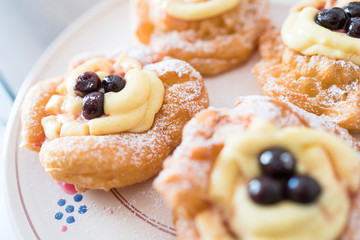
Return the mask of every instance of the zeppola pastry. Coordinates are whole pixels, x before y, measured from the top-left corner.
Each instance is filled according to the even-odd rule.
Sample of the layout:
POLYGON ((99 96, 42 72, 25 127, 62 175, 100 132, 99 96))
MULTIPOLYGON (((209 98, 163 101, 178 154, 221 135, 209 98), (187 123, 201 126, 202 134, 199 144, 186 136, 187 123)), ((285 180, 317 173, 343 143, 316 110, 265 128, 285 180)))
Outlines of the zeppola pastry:
POLYGON ((162 53, 188 62, 203 75, 215 75, 230 69, 246 61, 251 55, 257 46, 258 40, 267 25, 269 17, 269 5, 267 0, 136 0, 134 9, 135 15, 135 26, 136 36, 139 41, 144 44, 148 44, 157 51, 162 53))
POLYGON ((197 112, 208 107, 209 102, 203 79, 199 73, 187 63, 176 59, 166 58, 145 48, 138 48, 113 56, 92 56, 81 60, 71 66, 68 73, 62 77, 39 82, 28 91, 22 107, 22 136, 24 145, 29 149, 39 151, 42 165, 52 178, 58 181, 74 184, 77 190, 96 189, 110 190, 110 188, 121 187, 147 180, 159 172, 163 161, 181 141, 182 128, 197 112))
POLYGON ((304 1, 297 5, 284 23, 280 31, 273 26, 269 27, 260 40, 260 52, 263 60, 255 66, 253 70, 259 84, 267 96, 290 102, 310 112, 330 117, 341 126, 355 132, 360 132, 360 17, 360 2, 340 1, 313 1, 304 1))
POLYGON ((331 121, 307 112, 291 104, 265 97, 251 96, 240 98, 233 110, 210 108, 201 112, 184 127, 182 143, 164 163, 164 169, 154 182, 155 187, 165 198, 173 210, 173 217, 179 240, 233 240, 237 239, 248 240, 316 240, 357 239, 360 227, 360 179, 359 144, 348 132, 331 121))

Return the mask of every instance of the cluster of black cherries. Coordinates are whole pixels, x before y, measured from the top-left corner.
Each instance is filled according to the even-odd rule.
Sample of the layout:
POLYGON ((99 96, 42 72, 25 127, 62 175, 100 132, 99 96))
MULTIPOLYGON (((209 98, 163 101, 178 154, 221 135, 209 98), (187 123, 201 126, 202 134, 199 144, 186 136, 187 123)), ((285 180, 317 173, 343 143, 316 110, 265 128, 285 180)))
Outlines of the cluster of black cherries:
POLYGON ((103 88, 105 93, 110 92, 119 92, 126 86, 126 81, 121 76, 114 74, 107 75, 102 81, 96 73, 91 71, 87 71, 79 76, 75 81, 74 90, 77 96, 83 97, 82 102, 82 114, 84 118, 90 120, 104 115, 104 93, 99 90, 103 88))
POLYGON ((316 23, 330 30, 337 31, 345 31, 350 37, 360 38, 360 2, 352 2, 346 5, 344 9, 337 7, 331 9, 327 9, 320 12, 316 15, 315 20, 316 23))
POLYGON ((315 179, 309 176, 296 174, 296 160, 293 154, 281 147, 273 147, 264 151, 257 157, 261 168, 262 176, 258 178, 251 180, 248 185, 248 193, 250 197, 256 204, 267 205, 275 204, 283 200, 290 200, 302 204, 311 204, 317 199, 321 192, 321 187, 315 179))

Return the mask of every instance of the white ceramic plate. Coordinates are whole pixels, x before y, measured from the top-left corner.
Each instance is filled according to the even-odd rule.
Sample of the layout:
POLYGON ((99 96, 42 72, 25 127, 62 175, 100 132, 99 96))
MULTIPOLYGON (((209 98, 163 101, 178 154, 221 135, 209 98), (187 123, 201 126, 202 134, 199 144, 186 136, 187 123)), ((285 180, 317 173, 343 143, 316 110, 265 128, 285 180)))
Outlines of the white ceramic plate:
MULTIPOLYGON (((65 72, 69 61, 75 55, 85 51, 110 51, 121 46, 130 44, 131 38, 129 8, 129 2, 125 0, 118 0, 101 3, 70 26, 50 47, 35 66, 24 83, 19 93, 10 116, 5 141, 5 164, 4 168, 5 184, 5 195, 7 207, 18 238, 25 239, 136 239, 175 239, 176 233, 171 221, 171 212, 160 197, 151 187, 152 180, 122 189, 115 189, 109 192, 99 191, 88 191, 76 197, 64 193, 60 188, 45 172, 40 164, 37 153, 31 152, 20 146, 20 114, 19 109, 28 88, 36 82, 49 77, 58 76, 65 72)), ((206 83, 210 97, 211 105, 217 107, 231 107, 236 97, 242 95, 262 94, 249 70, 260 58, 255 54, 247 64, 218 77, 206 79, 206 83)), ((296 0, 272 0, 272 19, 279 25, 284 19, 290 6, 296 0)))

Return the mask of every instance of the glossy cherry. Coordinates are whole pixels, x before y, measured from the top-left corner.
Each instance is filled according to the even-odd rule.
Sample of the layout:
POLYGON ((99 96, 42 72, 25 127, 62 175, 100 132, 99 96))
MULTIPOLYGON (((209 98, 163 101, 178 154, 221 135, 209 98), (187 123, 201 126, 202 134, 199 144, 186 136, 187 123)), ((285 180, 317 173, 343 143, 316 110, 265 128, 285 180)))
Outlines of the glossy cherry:
POLYGON ((317 181, 313 178, 309 176, 303 175, 296 175, 294 176, 288 180, 287 185, 286 191, 288 199, 294 201, 298 203, 306 204, 310 204, 314 202, 319 196, 321 192, 321 188, 317 181))
POLYGON ((113 74, 106 76, 102 81, 102 87, 104 88, 105 92, 118 92, 120 91, 125 87, 126 83, 125 79, 120 76, 115 74, 113 74))
POLYGON ((345 6, 344 11, 350 18, 356 17, 360 17, 360 2, 351 2, 345 6))
POLYGON ((277 180, 266 176, 262 176, 264 177, 257 178, 250 181, 248 185, 248 192, 251 199, 255 202, 259 204, 266 205, 274 204, 279 202, 284 199, 284 185, 282 181, 281 180, 277 180))
POLYGON ((88 94, 83 98, 82 103, 82 113, 83 117, 89 120, 104 115, 104 94, 101 92, 93 92, 88 94))
POLYGON ((89 71, 85 72, 78 77, 75 82, 74 89, 75 92, 78 96, 83 97, 87 94, 89 93, 98 91, 101 87, 101 81, 97 74, 93 72, 89 71))
POLYGON ((356 17, 349 20, 351 21, 348 22, 346 30, 347 30, 347 34, 352 37, 359 38, 360 38, 360 17, 356 17))
POLYGON ((258 157, 259 161, 263 174, 275 178, 289 178, 295 174, 296 160, 293 154, 287 150, 283 148, 279 147, 272 147, 262 152, 258 157))
POLYGON ((336 7, 335 8, 329 9, 324 10, 318 13, 315 18, 316 23, 328 29, 333 30, 340 30, 344 29, 348 20, 348 17, 344 10, 344 9, 336 7))

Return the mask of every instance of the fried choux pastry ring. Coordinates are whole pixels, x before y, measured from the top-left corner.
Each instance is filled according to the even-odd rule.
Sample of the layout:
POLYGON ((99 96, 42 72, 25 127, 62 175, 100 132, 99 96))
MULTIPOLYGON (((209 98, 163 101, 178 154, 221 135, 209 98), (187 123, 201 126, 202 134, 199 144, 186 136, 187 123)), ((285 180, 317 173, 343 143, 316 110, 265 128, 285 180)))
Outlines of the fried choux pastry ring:
POLYGON ((344 129, 332 122, 307 112, 291 104, 265 97, 250 96, 240 98, 234 109, 220 109, 210 108, 201 112, 184 127, 182 143, 164 163, 164 169, 155 180, 154 186, 165 198, 173 210, 174 222, 177 229, 179 239, 213 240, 217 239, 270 240, 315 240, 356 239, 360 224, 360 172, 359 143, 344 129))
POLYGON ((182 61, 163 57, 145 48, 140 47, 124 53, 109 57, 105 56, 88 57, 72 65, 69 72, 62 78, 57 78, 40 82, 31 88, 27 94, 22 109, 22 135, 24 145, 31 150, 40 151, 40 159, 43 166, 52 178, 58 181, 74 184, 77 190, 96 189, 107 189, 121 187, 144 181, 148 179, 159 172, 163 161, 180 142, 182 128, 196 113, 208 106, 208 97, 201 75, 188 64, 182 61))
POLYGON ((248 60, 251 55, 256 48, 258 40, 265 27, 268 22, 269 16, 269 10, 268 1, 260 0, 207 0, 203 1, 191 0, 135 0, 134 5, 135 34, 137 38, 141 43, 150 45, 153 49, 162 53, 188 62, 203 75, 215 75, 230 69, 248 60))
MULTIPOLYGON (((259 84, 266 95, 284 101, 288 101, 312 113, 329 117, 341 126, 353 132, 360 132, 360 86, 359 82, 360 76, 360 38, 354 36, 354 31, 345 29, 331 30, 331 28, 346 28, 340 24, 332 26, 321 20, 321 14, 325 14, 333 8, 343 16, 347 16, 343 10, 350 1, 304 1, 294 7, 293 11, 283 24, 281 31, 273 26, 268 28, 260 40, 260 53, 263 59, 252 69, 259 84), (330 9, 324 11, 325 7, 330 9)), ((342 22, 349 22, 345 18, 342 22)))

